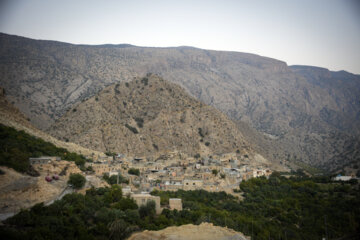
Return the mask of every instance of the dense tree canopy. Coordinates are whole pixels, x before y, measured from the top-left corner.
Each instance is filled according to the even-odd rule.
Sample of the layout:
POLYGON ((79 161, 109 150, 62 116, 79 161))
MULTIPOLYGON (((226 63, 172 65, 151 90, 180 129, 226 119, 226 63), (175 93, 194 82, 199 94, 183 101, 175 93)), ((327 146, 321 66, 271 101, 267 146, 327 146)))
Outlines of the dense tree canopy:
POLYGON ((16 170, 20 172, 28 172, 30 168, 29 159, 30 157, 51 156, 58 156, 65 160, 74 161, 79 167, 83 168, 86 159, 84 156, 74 153, 69 152, 65 149, 56 147, 54 144, 45 141, 39 138, 34 137, 28 134, 23 131, 18 131, 13 128, 4 126, 5 125, 0 124, 0 165, 7 166, 16 170))
POLYGON ((203 190, 191 191, 162 192, 156 191, 151 194, 161 196, 161 201, 165 206, 170 198, 183 198, 183 211, 164 209, 160 215, 155 215, 153 202, 139 208, 132 199, 122 196, 121 188, 117 185, 107 188, 91 189, 87 191, 85 196, 78 194, 70 194, 48 206, 41 204, 36 205, 29 210, 24 210, 6 221, 4 226, 0 226, 0 235, 5 239, 125 239, 133 231, 146 229, 157 230, 173 225, 179 225, 192 223, 211 222, 216 225, 225 226, 242 232, 256 239, 320 239, 328 235, 329 239, 354 236, 359 232, 360 202, 359 186, 341 183, 321 183, 325 179, 293 178, 288 179, 276 174, 268 179, 262 178, 255 178, 242 183, 240 187, 244 192, 244 200, 240 201, 235 197, 224 192, 212 193, 203 190))

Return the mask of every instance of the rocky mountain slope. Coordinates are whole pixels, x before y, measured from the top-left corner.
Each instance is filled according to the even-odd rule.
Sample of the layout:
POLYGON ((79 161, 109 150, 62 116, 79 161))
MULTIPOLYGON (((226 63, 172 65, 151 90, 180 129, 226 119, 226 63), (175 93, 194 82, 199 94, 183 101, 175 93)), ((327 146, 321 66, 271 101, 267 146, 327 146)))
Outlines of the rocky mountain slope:
POLYGON ((359 100, 360 84, 360 77, 346 72, 331 72, 324 69, 295 66, 290 68, 283 62, 277 60, 246 53, 212 51, 188 47, 168 48, 147 48, 128 45, 101 45, 97 46, 75 45, 51 41, 41 41, 1 34, 0 39, 0 84, 6 89, 12 102, 31 119, 36 126, 45 129, 76 104, 94 95, 100 90, 111 84, 142 76, 149 72, 157 73, 163 77, 182 86, 193 96, 223 112, 233 119, 243 121, 275 141, 274 145, 279 147, 268 151, 269 157, 298 159, 311 164, 332 169, 357 161, 357 146, 360 133, 360 104, 359 100))
POLYGON ((254 155, 252 149, 245 141, 237 126, 222 113, 213 107, 204 104, 187 94, 184 89, 177 85, 169 82, 154 74, 149 74, 143 78, 138 78, 126 83, 119 83, 109 86, 93 97, 77 105, 58 120, 49 130, 52 135, 60 139, 67 140, 97 151, 122 153, 135 156, 145 156, 177 150, 192 156, 196 154, 219 154, 237 151, 242 154, 254 155))
POLYGON ((96 159, 99 156, 104 156, 104 153, 85 148, 73 143, 61 141, 38 129, 32 125, 26 117, 18 109, 8 102, 5 93, 4 89, 0 87, 0 123, 10 127, 12 127, 18 130, 22 130, 29 134, 42 139, 51 143, 52 143, 58 147, 64 148, 71 152, 76 152, 74 153, 82 154, 87 157, 96 159))

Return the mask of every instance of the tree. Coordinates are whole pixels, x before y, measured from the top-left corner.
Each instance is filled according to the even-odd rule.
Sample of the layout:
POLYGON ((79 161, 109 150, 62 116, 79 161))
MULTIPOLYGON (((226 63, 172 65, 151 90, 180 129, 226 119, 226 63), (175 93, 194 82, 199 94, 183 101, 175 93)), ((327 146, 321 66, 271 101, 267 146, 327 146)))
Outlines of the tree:
POLYGON ((69 180, 68 179, 68 184, 70 184, 74 187, 72 188, 78 189, 82 188, 85 184, 86 180, 85 177, 80 174, 71 174, 69 180))
POLYGON ((131 167, 128 171, 129 174, 139 176, 140 174, 140 173, 139 169, 132 168, 131 167))
POLYGON ((154 201, 149 201, 144 205, 140 206, 139 210, 139 214, 141 218, 143 218, 147 216, 151 217, 155 216, 155 207, 156 205, 154 201))
POLYGON ((109 192, 105 193, 104 198, 105 202, 110 203, 114 203, 120 201, 122 197, 122 190, 120 186, 115 184, 111 186, 111 190, 109 192))
POLYGON ((123 198, 119 201, 113 205, 113 208, 120 209, 120 210, 133 209, 138 209, 138 207, 135 201, 131 198, 126 197, 128 198, 123 198))
POLYGON ((216 176, 218 174, 218 170, 214 169, 212 170, 212 174, 214 174, 216 176))

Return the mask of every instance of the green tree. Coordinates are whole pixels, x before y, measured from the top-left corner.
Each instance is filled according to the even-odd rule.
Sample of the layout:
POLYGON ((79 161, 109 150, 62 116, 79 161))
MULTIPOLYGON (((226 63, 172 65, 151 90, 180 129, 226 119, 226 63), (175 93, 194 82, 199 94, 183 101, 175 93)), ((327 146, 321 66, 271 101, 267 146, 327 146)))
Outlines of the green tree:
POLYGON ((110 191, 106 192, 104 195, 104 201, 108 203, 114 203, 120 201, 122 197, 122 190, 120 186, 115 184, 116 185, 112 185, 110 191))
POLYGON ((138 209, 138 207, 135 201, 131 198, 125 197, 127 198, 123 198, 118 201, 118 202, 113 205, 113 208, 120 209, 120 210, 133 209, 138 209))
POLYGON ((141 205, 139 209, 139 214, 141 218, 143 218, 147 216, 152 217, 154 217, 156 212, 155 211, 155 207, 156 205, 154 201, 149 201, 145 204, 147 205, 141 205))
POLYGON ((84 176, 80 174, 71 174, 68 181, 68 184, 70 184, 74 187, 72 188, 78 189, 82 188, 85 184, 86 180, 84 176))
POLYGON ((140 173, 139 169, 132 168, 131 167, 128 171, 129 174, 139 176, 140 174, 140 173))

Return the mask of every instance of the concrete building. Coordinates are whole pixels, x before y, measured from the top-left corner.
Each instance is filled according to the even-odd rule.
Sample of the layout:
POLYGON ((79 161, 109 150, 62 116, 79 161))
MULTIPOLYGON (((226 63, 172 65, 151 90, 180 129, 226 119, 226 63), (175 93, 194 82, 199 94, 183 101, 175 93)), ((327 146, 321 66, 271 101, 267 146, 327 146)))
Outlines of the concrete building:
POLYGON ((175 210, 181 211, 182 209, 182 199, 178 198, 170 198, 169 201, 169 206, 171 210, 177 209, 175 210))
POLYGON ((161 214, 160 201, 160 197, 158 196, 153 196, 148 193, 143 193, 139 194, 132 194, 131 196, 135 201, 139 207, 143 205, 146 205, 148 201, 153 201, 155 202, 155 206, 156 214, 161 214))
POLYGON ((186 190, 194 190, 201 189, 203 185, 203 180, 195 179, 184 179, 183 184, 183 189, 186 190))
POLYGON ((350 176, 343 176, 339 174, 340 175, 337 175, 334 179, 334 181, 349 181, 354 177, 350 176))

